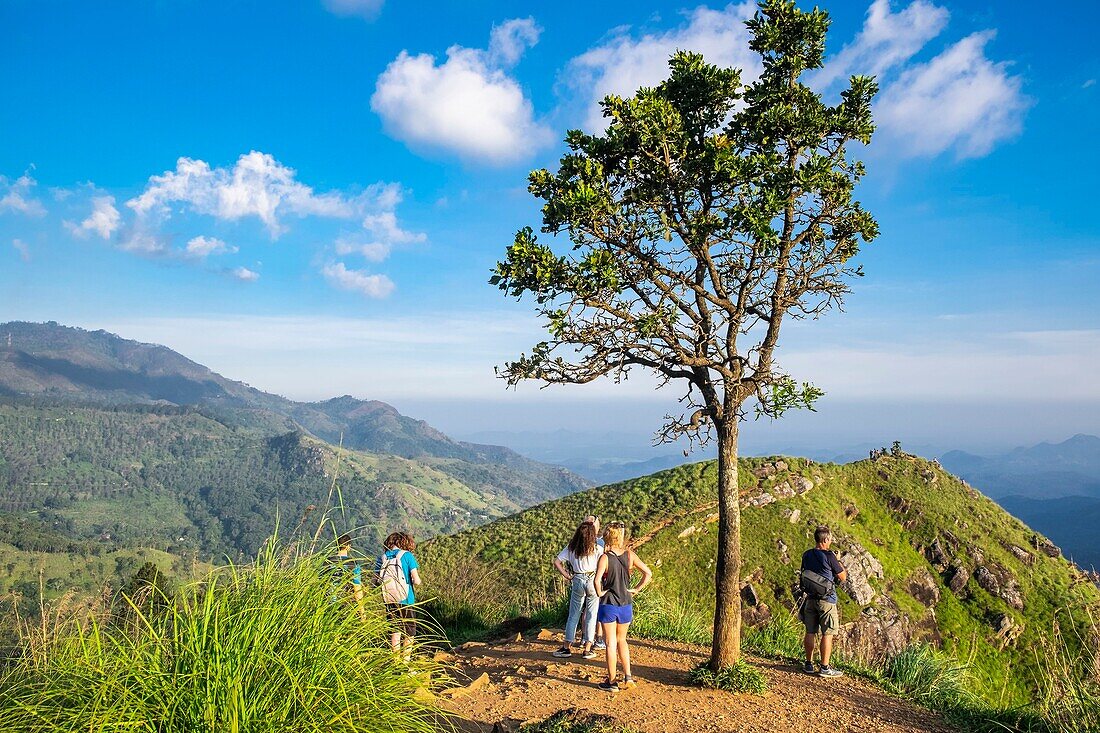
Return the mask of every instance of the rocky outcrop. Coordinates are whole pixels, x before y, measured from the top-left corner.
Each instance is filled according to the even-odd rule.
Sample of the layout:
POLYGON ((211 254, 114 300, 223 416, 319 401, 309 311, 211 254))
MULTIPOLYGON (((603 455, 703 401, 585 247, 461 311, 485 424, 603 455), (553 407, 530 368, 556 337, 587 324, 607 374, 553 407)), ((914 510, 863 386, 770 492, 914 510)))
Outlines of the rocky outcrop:
POLYGON ((948 570, 949 574, 948 579, 948 587, 955 595, 960 595, 964 589, 970 577, 970 573, 965 566, 956 564, 951 566, 948 570))
POLYGON ((1007 548, 1011 554, 1026 566, 1033 566, 1035 559, 1033 555, 1017 545, 1010 545, 1007 548))
POLYGON ((978 585, 992 595, 1000 598, 1013 608, 1021 611, 1024 607, 1024 603, 1017 580, 1008 570, 996 564, 988 566, 982 565, 977 567, 974 572, 974 578, 978 585))
POLYGON ((1024 627, 1007 614, 1000 614, 993 619, 992 625, 995 633, 994 638, 1002 650, 1009 645, 1014 644, 1021 634, 1023 633, 1024 627))
POLYGON ((915 627, 905 614, 901 613, 897 606, 889 597, 883 596, 874 605, 864 608, 856 619, 842 624, 838 634, 838 642, 845 653, 866 661, 877 660, 899 652, 911 643, 915 635, 915 627))
POLYGON ((940 588, 935 579, 929 571, 924 568, 920 568, 910 576, 906 588, 907 592, 919 601, 926 607, 933 607, 940 601, 940 588))
POLYGON ((1033 548, 1049 557, 1060 557, 1062 553, 1061 549, 1055 545, 1048 539, 1037 534, 1031 538, 1031 544, 1033 548))
POLYGON ((855 602, 861 606, 868 606, 875 597, 875 591, 870 582, 870 578, 884 579, 884 572, 881 563, 859 543, 852 541, 848 541, 846 550, 838 557, 841 564, 847 572, 847 580, 843 585, 844 590, 850 595, 855 602))

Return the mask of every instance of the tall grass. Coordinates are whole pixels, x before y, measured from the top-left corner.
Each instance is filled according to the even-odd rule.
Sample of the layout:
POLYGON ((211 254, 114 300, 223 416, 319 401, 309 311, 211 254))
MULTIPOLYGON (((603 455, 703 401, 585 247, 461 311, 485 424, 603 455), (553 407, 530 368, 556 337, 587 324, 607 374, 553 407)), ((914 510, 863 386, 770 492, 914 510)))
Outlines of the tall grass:
POLYGON ((391 629, 379 604, 369 603, 361 616, 345 596, 336 595, 316 556, 293 556, 268 546, 251 565, 224 568, 184 590, 160 615, 150 616, 133 607, 138 622, 112 626, 104 617, 56 619, 29 638, 24 655, 0 678, 0 729, 14 733, 49 730, 157 733, 224 731, 231 733, 262 733, 277 731, 355 733, 435 730, 431 698, 421 692, 434 670, 430 661, 414 661, 409 667, 396 662, 387 642, 391 629))

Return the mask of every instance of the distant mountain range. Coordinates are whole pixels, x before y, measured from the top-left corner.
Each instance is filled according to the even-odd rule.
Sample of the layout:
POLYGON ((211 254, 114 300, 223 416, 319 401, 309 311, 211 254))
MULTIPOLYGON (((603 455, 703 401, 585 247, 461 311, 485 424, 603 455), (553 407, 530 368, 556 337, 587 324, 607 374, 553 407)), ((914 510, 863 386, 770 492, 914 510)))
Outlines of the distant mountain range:
POLYGON ((1084 568, 1100 568, 1100 484, 1100 437, 1079 434, 1059 443, 1044 442, 1030 447, 1021 447, 997 456, 985 457, 959 451, 948 452, 939 459, 944 467, 963 478, 1031 526, 1047 534, 1064 549, 1067 555, 1084 568))
POLYGON ((592 485, 563 467, 533 461, 505 447, 457 441, 385 403, 345 396, 314 403, 296 402, 224 377, 166 347, 128 340, 104 331, 89 331, 58 324, 0 323, 0 543, 19 548, 83 548, 83 543, 170 548, 201 556, 253 552, 279 521, 283 529, 299 521, 310 505, 323 508, 336 473, 348 528, 359 527, 363 543, 369 546, 391 528, 412 528, 422 537, 471 526, 592 485))

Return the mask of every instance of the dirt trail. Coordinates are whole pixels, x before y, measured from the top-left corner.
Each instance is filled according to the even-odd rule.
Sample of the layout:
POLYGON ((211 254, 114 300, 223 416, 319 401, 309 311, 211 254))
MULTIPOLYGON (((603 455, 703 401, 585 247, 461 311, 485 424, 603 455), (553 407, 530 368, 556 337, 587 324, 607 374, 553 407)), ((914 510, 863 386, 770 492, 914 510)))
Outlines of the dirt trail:
POLYGON ((560 633, 551 638, 468 647, 457 651, 459 675, 473 681, 487 672, 488 682, 444 701, 446 708, 460 717, 459 730, 472 733, 515 730, 520 722, 544 719, 559 711, 571 708, 613 717, 617 722, 641 733, 793 733, 797 732, 874 733, 949 733, 953 730, 938 715, 889 696, 865 681, 848 677, 828 680, 805 675, 797 668, 780 662, 752 659, 766 672, 771 688, 765 696, 737 695, 690 686, 686 672, 706 657, 706 648, 664 641, 631 640, 632 659, 637 688, 616 693, 601 692, 595 685, 604 677, 603 657, 586 662, 577 655, 568 659, 555 659, 550 654, 561 645, 560 633))

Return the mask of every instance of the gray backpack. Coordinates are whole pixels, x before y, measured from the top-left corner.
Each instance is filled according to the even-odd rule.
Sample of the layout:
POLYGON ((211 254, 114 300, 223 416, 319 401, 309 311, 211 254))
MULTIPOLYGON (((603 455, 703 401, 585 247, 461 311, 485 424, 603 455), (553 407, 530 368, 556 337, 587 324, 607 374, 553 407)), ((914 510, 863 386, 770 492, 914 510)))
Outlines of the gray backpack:
POLYGON ((819 573, 808 569, 804 569, 800 571, 799 586, 809 597, 820 600, 830 597, 835 591, 835 586, 834 581, 819 573))

